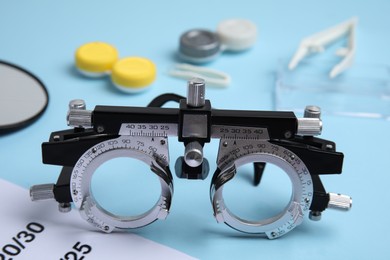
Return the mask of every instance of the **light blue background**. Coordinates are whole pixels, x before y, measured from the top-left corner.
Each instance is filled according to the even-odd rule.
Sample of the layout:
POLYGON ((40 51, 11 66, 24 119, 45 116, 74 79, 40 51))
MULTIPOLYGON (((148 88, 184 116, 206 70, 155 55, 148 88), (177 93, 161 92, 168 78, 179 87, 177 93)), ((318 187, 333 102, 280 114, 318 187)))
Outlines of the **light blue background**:
MULTIPOLYGON (((66 129, 65 117, 69 100, 76 98, 84 98, 90 108, 99 104, 144 106, 156 95, 167 92, 174 92, 185 96, 185 82, 168 76, 165 72, 174 64, 179 35, 186 30, 199 27, 213 29, 224 19, 237 17, 252 20, 259 28, 259 38, 253 49, 238 55, 226 54, 207 66, 230 73, 234 82, 226 90, 208 88, 207 95, 215 108, 248 109, 271 109, 274 80, 278 59, 291 57, 301 38, 355 16, 359 17, 356 62, 389 64, 390 58, 389 46, 390 2, 386 1, 229 1, 106 1, 10 1, 0 0, 0 59, 17 64, 33 72, 46 84, 51 98, 48 110, 38 122, 25 129, 9 135, 0 137, 0 177, 27 188, 31 185, 56 181, 60 167, 41 164, 40 144, 47 139, 52 131, 66 129), (82 44, 91 41, 106 41, 117 47, 122 57, 134 55, 148 57, 156 63, 158 70, 157 79, 149 91, 138 95, 125 95, 114 90, 108 80, 91 80, 80 77, 73 68, 73 57, 75 49, 82 44)), ((202 259, 244 258, 289 259, 390 259, 389 191, 390 173, 388 168, 390 123, 386 121, 328 116, 323 116, 324 128, 322 137, 336 142, 339 150, 346 154, 343 174, 339 176, 326 176, 323 180, 327 190, 351 195, 354 200, 353 209, 346 214, 329 210, 323 214, 323 219, 318 223, 307 220, 297 229, 280 239, 271 241, 242 234, 214 221, 208 195, 210 177, 201 183, 175 179, 175 194, 171 213, 166 221, 160 221, 135 232, 140 235, 202 259)), ((170 139, 171 167, 184 148, 174 140, 170 139)), ((218 143, 214 142, 204 149, 213 171, 218 143)))

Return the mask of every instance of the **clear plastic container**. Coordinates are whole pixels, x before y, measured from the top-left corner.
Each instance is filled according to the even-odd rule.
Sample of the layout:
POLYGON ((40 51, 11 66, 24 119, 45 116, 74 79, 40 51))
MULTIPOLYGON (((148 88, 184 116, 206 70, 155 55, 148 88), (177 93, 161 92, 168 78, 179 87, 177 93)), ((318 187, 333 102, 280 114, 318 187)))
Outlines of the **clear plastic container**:
POLYGON ((293 70, 289 70, 286 61, 281 61, 277 74, 274 105, 276 110, 287 110, 302 113, 306 105, 315 105, 321 107, 323 113, 328 113, 336 115, 342 115, 358 117, 379 118, 390 120, 390 80, 389 82, 390 69, 388 66, 380 65, 373 65, 355 64, 334 79, 329 78, 329 73, 333 66, 337 65, 337 61, 332 62, 316 60, 315 62, 309 61, 301 61, 299 65, 293 70))

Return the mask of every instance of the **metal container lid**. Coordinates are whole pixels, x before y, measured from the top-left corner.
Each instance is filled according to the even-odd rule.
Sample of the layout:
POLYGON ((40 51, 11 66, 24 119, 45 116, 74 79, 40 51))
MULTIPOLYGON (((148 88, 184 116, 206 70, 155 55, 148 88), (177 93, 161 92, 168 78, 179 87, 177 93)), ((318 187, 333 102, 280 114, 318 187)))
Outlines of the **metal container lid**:
POLYGON ((194 29, 186 32, 181 35, 180 40, 180 44, 179 49, 182 54, 191 58, 197 58, 201 59, 210 57, 214 56, 220 52, 221 45, 218 36, 214 33, 210 31, 201 29, 194 29))

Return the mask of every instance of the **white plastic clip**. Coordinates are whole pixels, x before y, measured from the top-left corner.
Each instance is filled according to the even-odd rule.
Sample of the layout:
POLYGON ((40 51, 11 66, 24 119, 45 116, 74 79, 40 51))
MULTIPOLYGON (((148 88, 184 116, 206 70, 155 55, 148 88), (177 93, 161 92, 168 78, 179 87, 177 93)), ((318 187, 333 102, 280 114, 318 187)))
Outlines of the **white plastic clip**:
POLYGON ((352 18, 338 25, 317 33, 313 35, 307 37, 302 40, 296 52, 290 62, 288 66, 290 70, 294 69, 303 58, 309 54, 314 53, 323 52, 326 45, 344 36, 344 35, 348 35, 348 43, 346 47, 337 50, 336 55, 340 56, 345 58, 339 63, 333 67, 329 75, 330 78, 334 78, 339 74, 352 65, 354 58, 356 50, 355 38, 357 21, 358 21, 357 16, 352 18))
POLYGON ((182 63, 183 64, 176 64, 173 69, 168 72, 171 76, 179 78, 188 79, 186 80, 196 77, 204 79, 207 85, 210 85, 218 87, 226 87, 230 84, 231 80, 230 76, 223 72, 203 67, 186 64, 182 63))

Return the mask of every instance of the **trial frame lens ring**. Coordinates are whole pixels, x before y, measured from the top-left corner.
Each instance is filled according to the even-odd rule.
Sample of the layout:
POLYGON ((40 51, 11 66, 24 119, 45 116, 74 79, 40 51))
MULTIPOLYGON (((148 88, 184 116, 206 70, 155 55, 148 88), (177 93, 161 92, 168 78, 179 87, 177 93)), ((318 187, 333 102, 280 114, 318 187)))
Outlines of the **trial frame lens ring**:
MULTIPOLYGON (((104 141, 94 146, 85 152, 80 158, 76 164, 72 172, 70 187, 73 201, 76 207, 80 209, 81 216, 96 227, 106 232, 111 232, 114 228, 127 229, 141 227, 149 224, 153 222, 157 219, 165 219, 169 210, 173 193, 173 188, 172 177, 168 168, 161 164, 158 159, 143 152, 128 147, 126 148, 121 146, 132 138, 126 137, 118 137, 120 138, 104 141), (93 196, 91 184, 92 176, 101 165, 110 160, 119 157, 127 157, 141 161, 151 167, 152 172, 158 176, 161 187, 161 194, 155 205, 149 210, 142 214, 134 216, 119 216, 112 213, 103 208, 96 200, 93 196)), ((138 141, 144 138, 137 137, 138 141)))
POLYGON ((308 170, 303 162, 293 153, 282 147, 278 146, 278 152, 270 153, 253 153, 242 156, 238 158, 229 164, 225 165, 220 172, 216 172, 211 185, 210 196, 213 206, 215 216, 218 222, 224 222, 229 226, 235 229, 246 233, 263 234, 272 239, 285 234, 303 222, 303 217, 309 209, 313 196, 313 186, 311 177, 308 170), (270 163, 282 169, 289 176, 292 186, 292 192, 290 200, 288 204, 283 211, 272 217, 256 221, 241 219, 229 210, 224 201, 223 194, 223 187, 227 182, 233 178, 237 168, 241 165, 258 162, 270 163))

